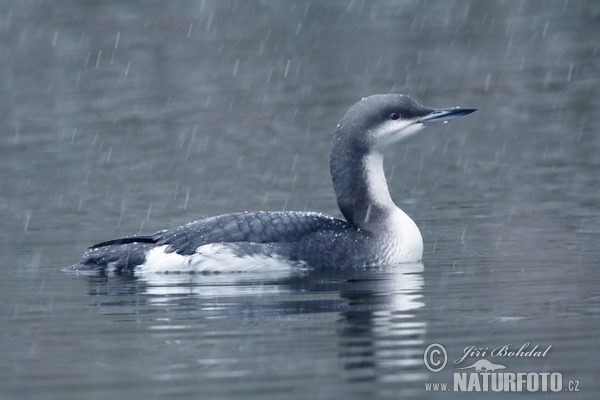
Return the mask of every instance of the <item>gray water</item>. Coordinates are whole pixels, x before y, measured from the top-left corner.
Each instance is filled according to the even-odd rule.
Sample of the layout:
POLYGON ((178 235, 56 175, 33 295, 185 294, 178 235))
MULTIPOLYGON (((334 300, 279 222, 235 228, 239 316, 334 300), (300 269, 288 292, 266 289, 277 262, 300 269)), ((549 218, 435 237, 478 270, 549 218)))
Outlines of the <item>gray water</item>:
MULTIPOLYGON (((505 372, 561 372, 564 389, 579 389, 560 398, 597 398, 600 337, 600 178, 600 78, 600 4, 596 1, 381 1, 371 2, 171 1, 5 1, 0 4, 0 319, 0 399, 128 398, 277 399, 455 398, 464 393, 427 393, 426 382, 453 382, 453 373, 483 358, 506 367, 505 372), (386 168, 392 197, 419 225, 425 241, 424 263, 395 269, 286 275, 262 274, 149 276, 140 278, 77 276, 61 270, 77 262, 88 245, 127 234, 148 233, 211 215, 243 210, 313 210, 339 216, 329 179, 327 155, 331 132, 347 108, 364 95, 401 91, 432 107, 462 106, 479 108, 477 114, 429 129, 386 153, 386 168), (431 343, 443 344, 449 357, 446 367, 438 374, 427 370, 422 355, 431 343), (542 357, 491 357, 490 351, 508 344, 514 351, 528 343, 548 352, 542 357), (488 350, 454 365, 469 345, 488 350)), ((545 397, 540 391, 511 396, 545 397)))

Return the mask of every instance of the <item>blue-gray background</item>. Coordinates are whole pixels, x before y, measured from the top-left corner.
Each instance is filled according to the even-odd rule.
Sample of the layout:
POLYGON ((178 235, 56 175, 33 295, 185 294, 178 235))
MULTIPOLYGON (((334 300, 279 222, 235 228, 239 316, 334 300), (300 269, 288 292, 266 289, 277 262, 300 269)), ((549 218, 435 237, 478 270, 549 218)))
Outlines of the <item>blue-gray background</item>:
POLYGON ((564 393, 565 398, 595 398, 598 392, 599 341, 600 133, 600 3, 593 1, 169 1, 41 1, 2 1, 0 17, 0 398, 291 398, 437 398, 449 395, 425 393, 424 382, 451 381, 452 365, 437 375, 426 370, 421 357, 428 343, 444 343, 453 361, 468 346, 554 346, 544 359, 488 359, 507 366, 507 371, 562 372, 565 379, 580 380, 580 393, 564 393), (313 210, 338 215, 330 184, 327 157, 331 131, 348 106, 365 95, 387 92, 407 92, 428 106, 477 106, 477 114, 429 130, 386 153, 387 176, 393 198, 419 224, 425 240, 424 270, 297 276, 227 276, 132 279, 80 277, 60 271, 77 261, 88 244, 122 235, 153 231, 206 216, 241 210, 313 210))

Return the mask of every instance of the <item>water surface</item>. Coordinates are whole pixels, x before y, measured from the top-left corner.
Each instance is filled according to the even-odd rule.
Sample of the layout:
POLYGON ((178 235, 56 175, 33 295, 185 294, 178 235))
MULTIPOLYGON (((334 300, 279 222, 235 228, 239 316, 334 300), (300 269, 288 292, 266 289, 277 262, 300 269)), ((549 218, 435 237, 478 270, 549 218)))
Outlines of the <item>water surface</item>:
POLYGON ((512 372, 561 372, 565 381, 578 379, 580 392, 558 395, 567 398, 595 398, 599 355, 600 288, 598 239, 600 235, 599 47, 600 6, 595 2, 488 2, 484 1, 324 2, 45 2, 13 1, 0 4, 0 91, 0 219, 0 309, 1 325, 0 398, 320 398, 417 398, 462 397, 461 393, 427 393, 425 382, 452 382, 453 364, 466 347, 552 346, 546 357, 490 358, 512 372), (140 278, 75 276, 60 270, 78 261, 87 245, 122 235, 151 232, 207 216, 242 210, 313 210, 339 216, 329 181, 327 155, 332 130, 347 108, 362 96, 387 92, 407 92, 427 105, 477 107, 477 114, 432 128, 386 153, 388 181, 394 200, 418 223, 425 241, 424 263, 391 269, 324 273, 145 276, 140 278), (443 372, 433 373, 424 366, 423 353, 431 342, 444 345, 450 357, 443 372))

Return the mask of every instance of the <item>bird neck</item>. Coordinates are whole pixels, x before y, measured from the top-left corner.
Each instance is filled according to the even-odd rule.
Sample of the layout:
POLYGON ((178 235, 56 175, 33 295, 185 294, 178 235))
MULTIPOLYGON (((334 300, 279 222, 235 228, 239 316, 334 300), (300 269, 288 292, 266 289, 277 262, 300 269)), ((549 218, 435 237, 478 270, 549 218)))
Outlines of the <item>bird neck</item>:
POLYGON ((373 151, 360 155, 360 151, 338 143, 334 140, 330 156, 330 166, 334 190, 336 195, 338 205, 347 222, 356 227, 372 233, 378 232, 386 226, 391 218, 399 211, 390 196, 383 168, 383 155, 379 152, 373 151))

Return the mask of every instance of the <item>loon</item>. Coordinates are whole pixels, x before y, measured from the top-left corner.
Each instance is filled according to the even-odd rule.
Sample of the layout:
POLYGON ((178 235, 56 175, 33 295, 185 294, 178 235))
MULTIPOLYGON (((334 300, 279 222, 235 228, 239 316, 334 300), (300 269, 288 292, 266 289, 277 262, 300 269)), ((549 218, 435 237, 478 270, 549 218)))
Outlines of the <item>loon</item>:
POLYGON ((317 212, 275 211, 241 212, 206 218, 177 227, 160 231, 154 234, 130 236, 98 243, 87 249, 80 263, 70 268, 76 271, 101 271, 115 273, 136 273, 145 272, 170 273, 242 272, 263 269, 271 270, 301 268, 311 269, 360 267, 420 262, 423 251, 423 242, 419 229, 410 217, 395 205, 389 193, 383 168, 383 151, 391 145, 412 135, 428 124, 446 121, 472 113, 477 109, 456 107, 440 109, 425 107, 405 94, 382 94, 363 98, 348 110, 335 129, 330 150, 330 172, 338 206, 345 220, 332 217, 317 212))

